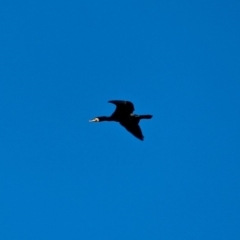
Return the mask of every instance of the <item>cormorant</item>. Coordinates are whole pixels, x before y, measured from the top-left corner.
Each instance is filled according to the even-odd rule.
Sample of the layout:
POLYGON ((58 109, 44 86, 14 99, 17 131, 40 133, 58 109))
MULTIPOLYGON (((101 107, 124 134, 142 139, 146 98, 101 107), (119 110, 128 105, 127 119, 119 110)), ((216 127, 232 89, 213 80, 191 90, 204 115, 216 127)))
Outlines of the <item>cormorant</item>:
POLYGON ((112 115, 108 117, 104 116, 97 117, 92 120, 88 121, 91 122, 112 121, 118 122, 137 138, 141 140, 145 139, 144 138, 139 123, 141 119, 151 119, 153 115, 139 115, 133 114, 134 108, 134 107, 133 103, 129 101, 115 100, 107 101, 116 105, 116 108, 112 115))

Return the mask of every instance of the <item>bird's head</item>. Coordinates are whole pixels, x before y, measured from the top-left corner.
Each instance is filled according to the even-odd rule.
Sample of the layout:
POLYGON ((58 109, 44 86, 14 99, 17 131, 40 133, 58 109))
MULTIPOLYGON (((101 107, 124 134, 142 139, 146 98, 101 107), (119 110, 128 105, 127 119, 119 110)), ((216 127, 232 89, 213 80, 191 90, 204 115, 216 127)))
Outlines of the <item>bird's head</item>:
POLYGON ((91 120, 88 121, 90 122, 100 122, 100 119, 97 117, 91 120))
POLYGON ((88 121, 91 122, 96 122, 109 121, 109 117, 101 116, 100 117, 96 117, 93 119, 88 121))

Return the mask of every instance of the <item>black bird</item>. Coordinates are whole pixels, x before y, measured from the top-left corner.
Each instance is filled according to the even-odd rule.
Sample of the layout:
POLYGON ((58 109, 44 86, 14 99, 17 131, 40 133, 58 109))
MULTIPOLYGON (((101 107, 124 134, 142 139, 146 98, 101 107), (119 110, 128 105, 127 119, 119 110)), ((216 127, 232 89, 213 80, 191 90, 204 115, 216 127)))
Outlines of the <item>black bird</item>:
POLYGON ((93 118, 95 119, 88 121, 91 122, 112 121, 118 122, 137 138, 141 140, 145 139, 144 138, 139 123, 141 119, 151 119, 153 115, 139 115, 133 114, 134 108, 134 104, 129 101, 116 100, 112 100, 108 102, 116 105, 116 108, 112 115, 108 117, 104 116, 93 118))

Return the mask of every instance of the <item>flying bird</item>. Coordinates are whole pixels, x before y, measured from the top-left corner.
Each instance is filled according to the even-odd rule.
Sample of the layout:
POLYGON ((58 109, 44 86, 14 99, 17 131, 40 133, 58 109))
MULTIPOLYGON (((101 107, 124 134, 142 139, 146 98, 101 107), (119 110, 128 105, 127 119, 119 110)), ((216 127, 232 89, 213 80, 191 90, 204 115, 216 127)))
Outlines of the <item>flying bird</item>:
POLYGON ((89 122, 93 122, 112 121, 119 122, 123 127, 137 138, 141 140, 145 139, 144 138, 139 123, 141 119, 151 119, 153 115, 139 115, 133 114, 134 110, 134 106, 132 102, 128 101, 118 100, 112 100, 107 102, 117 105, 115 110, 111 116, 103 116, 97 117, 91 120, 89 120, 89 122))

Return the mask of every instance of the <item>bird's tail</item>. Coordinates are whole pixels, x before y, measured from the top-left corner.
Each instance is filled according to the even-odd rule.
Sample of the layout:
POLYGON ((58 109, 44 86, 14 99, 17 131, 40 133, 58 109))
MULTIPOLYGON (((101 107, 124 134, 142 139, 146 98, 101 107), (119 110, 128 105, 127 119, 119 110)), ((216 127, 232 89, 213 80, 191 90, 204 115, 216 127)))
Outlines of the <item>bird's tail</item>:
POLYGON ((154 116, 151 115, 139 115, 139 119, 150 119, 154 116))

